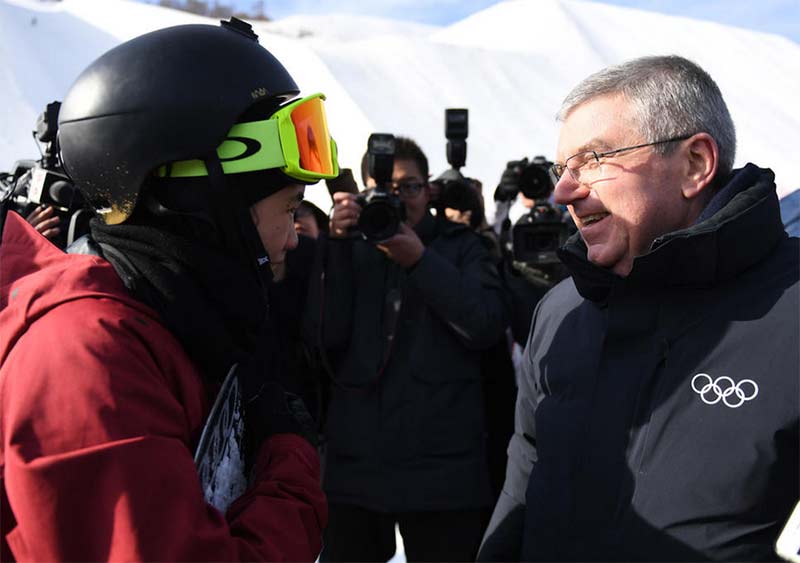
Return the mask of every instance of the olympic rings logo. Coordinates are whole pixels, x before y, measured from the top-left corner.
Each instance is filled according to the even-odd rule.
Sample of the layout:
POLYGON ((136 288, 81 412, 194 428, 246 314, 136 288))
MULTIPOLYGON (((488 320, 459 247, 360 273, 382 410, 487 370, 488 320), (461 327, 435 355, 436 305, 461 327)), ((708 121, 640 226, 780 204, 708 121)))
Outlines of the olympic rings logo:
POLYGON ((692 390, 699 395, 703 402, 709 405, 713 405, 721 401, 730 408, 738 408, 747 401, 754 399, 758 395, 759 387, 752 379, 744 379, 737 383, 731 378, 723 375, 715 379, 704 373, 699 373, 692 378, 691 384, 692 390))

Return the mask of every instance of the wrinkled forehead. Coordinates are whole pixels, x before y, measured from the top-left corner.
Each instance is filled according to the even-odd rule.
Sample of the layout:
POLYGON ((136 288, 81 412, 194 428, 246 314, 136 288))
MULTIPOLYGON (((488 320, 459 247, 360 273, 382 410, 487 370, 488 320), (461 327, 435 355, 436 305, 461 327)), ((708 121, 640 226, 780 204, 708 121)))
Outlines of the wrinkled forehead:
POLYGON ((636 122, 633 104, 620 94, 609 94, 590 99, 574 107, 566 116, 560 127, 556 156, 556 162, 564 162, 566 158, 577 153, 590 150, 600 151, 613 149, 633 141, 638 141, 640 136, 636 122))

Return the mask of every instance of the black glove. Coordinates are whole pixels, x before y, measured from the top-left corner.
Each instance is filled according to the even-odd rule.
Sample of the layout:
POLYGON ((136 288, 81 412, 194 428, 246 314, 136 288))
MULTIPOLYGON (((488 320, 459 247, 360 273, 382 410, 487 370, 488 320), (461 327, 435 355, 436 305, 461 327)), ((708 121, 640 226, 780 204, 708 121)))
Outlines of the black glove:
POLYGON ((517 161, 509 161, 506 168, 502 174, 494 195, 494 200, 500 202, 513 200, 517 195, 520 190, 520 181, 522 173, 528 166, 529 163, 527 157, 517 161))
POLYGON ((243 396, 243 403, 245 411, 245 425, 246 431, 252 434, 255 442, 259 445, 267 438, 273 435, 283 433, 292 433, 303 437, 315 448, 318 444, 318 440, 313 419, 300 396, 287 391, 279 384, 273 381, 265 381, 256 394, 248 397, 243 396))
POLYGON ((314 421, 299 395, 288 390, 292 386, 290 381, 284 381, 286 372, 274 331, 267 327, 258 338, 258 352, 237 366, 236 373, 239 383, 244 413, 246 450, 245 455, 246 465, 249 470, 261 445, 270 436, 281 433, 292 433, 304 437, 314 448, 319 444, 314 421))

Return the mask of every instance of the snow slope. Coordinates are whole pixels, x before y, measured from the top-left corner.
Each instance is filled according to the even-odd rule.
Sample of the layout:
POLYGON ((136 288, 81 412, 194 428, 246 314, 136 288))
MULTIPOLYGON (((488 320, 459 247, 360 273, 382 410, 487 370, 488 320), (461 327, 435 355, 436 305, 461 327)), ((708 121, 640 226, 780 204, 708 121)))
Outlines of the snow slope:
MULTIPOLYGON (((332 132, 339 143, 341 165, 358 169, 369 133, 379 131, 412 136, 428 154, 434 176, 447 169, 443 116, 445 107, 466 107, 471 110, 466 173, 483 181, 488 202, 507 160, 539 154, 553 157, 558 131, 554 116, 564 96, 584 75, 610 64, 641 55, 678 53, 703 65, 719 83, 736 123, 739 142, 737 165, 752 161, 775 170, 781 196, 800 186, 800 168, 795 164, 800 136, 800 116, 795 97, 800 88, 800 45, 782 37, 706 22, 577 0, 506 0, 445 28, 359 16, 299 16, 255 25, 262 43, 285 64, 305 93, 326 92, 332 132)), ((79 71, 105 50, 126 39, 165 26, 214 20, 127 0, 67 0, 57 3, 29 0, 0 0, 0 169, 7 169, 17 159, 37 156, 31 133, 35 119, 46 103, 63 97, 79 71)), ((325 208, 330 204, 324 187, 307 189, 307 196, 325 208)))

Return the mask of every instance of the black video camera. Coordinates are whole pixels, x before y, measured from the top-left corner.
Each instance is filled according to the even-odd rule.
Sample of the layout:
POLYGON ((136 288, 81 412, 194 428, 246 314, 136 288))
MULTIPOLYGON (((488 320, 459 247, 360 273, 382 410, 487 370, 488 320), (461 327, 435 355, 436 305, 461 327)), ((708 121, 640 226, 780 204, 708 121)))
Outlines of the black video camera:
POLYGON ((473 180, 464 176, 459 170, 466 164, 468 128, 468 109, 445 109, 445 136, 447 140, 446 150, 447 160, 451 167, 431 182, 433 186, 438 188, 438 195, 433 203, 437 210, 437 214, 443 214, 446 208, 456 209, 463 212, 471 211, 470 226, 476 229, 484 220, 483 204, 479 195, 473 185, 473 180))
POLYGON ((553 164, 542 156, 536 156, 530 163, 527 158, 508 162, 494 195, 498 210, 498 216, 504 215, 500 236, 505 255, 510 258, 515 269, 523 274, 529 281, 544 287, 550 287, 565 277, 567 273, 555 252, 564 244, 574 228, 570 229, 571 221, 569 215, 554 207, 548 200, 555 186, 550 168, 553 164), (509 208, 520 192, 532 202, 530 212, 523 216, 512 226, 507 216, 509 208))
POLYGON ((521 191, 526 198, 536 201, 548 199, 555 186, 550 168, 553 164, 543 156, 536 156, 530 163, 527 158, 515 161, 509 161, 494 194, 495 201, 500 202, 513 201, 521 191))
POLYGON ((35 141, 44 145, 40 160, 17 160, 10 172, 0 173, 0 225, 4 222, 6 212, 10 209, 25 217, 38 205, 52 206, 58 216, 69 225, 53 242, 61 248, 65 248, 77 238, 88 232, 88 223, 91 213, 85 209, 84 200, 67 175, 59 156, 58 133, 58 118, 61 102, 55 101, 46 106, 45 111, 38 116, 33 134, 35 141))
POLYGON ((375 180, 377 187, 364 191, 358 195, 356 201, 362 207, 357 226, 363 237, 368 241, 374 243, 380 243, 392 237, 398 232, 400 225, 406 218, 404 205, 398 196, 393 193, 390 187, 393 173, 395 149, 395 137, 390 134, 373 133, 368 140, 368 162, 369 176, 375 180))

